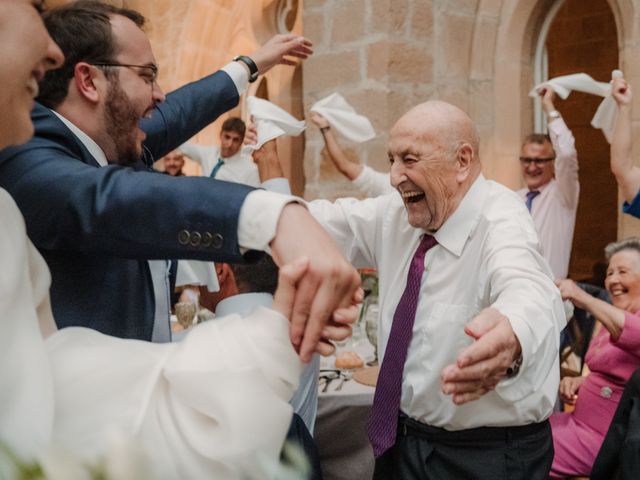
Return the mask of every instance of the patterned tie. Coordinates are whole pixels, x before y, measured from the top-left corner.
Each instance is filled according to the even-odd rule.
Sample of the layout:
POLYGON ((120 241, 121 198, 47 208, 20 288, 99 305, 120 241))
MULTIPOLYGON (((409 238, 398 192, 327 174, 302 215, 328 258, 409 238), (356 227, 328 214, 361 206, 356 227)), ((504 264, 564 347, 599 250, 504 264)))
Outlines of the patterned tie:
POLYGON ((420 243, 412 259, 407 278, 406 286, 394 314, 393 321, 377 383, 367 431, 376 458, 393 446, 396 439, 398 417, 400 405, 403 370, 412 333, 424 267, 424 259, 427 251, 437 244, 436 238, 425 234, 420 243))
POLYGON ((219 158, 210 175, 210 178, 215 178, 216 175, 219 170, 225 162, 220 158, 219 158))
POLYGON ((541 193, 538 191, 528 191, 526 195, 526 204, 527 208, 531 213, 533 199, 538 195, 541 193))

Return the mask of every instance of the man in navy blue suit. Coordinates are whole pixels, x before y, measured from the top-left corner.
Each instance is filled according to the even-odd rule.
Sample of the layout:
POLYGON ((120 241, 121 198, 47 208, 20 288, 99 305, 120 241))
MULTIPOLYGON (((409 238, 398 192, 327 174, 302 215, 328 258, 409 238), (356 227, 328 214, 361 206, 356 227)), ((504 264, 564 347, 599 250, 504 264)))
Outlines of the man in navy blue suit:
POLYGON ((328 354, 332 347, 324 340, 343 336, 349 327, 344 323, 355 318, 352 302, 358 296, 359 277, 303 206, 286 196, 203 178, 175 178, 150 172, 151 161, 170 152, 236 104, 247 83, 277 64, 293 64, 291 57, 305 58, 312 53, 310 41, 294 35, 277 35, 250 57, 239 57, 219 71, 165 96, 156 81, 157 67, 149 41, 142 30, 144 19, 139 13, 93 1, 80 1, 56 8, 44 15, 47 28, 66 56, 62 69, 48 72, 40 85, 40 94, 32 115, 36 129, 34 138, 25 145, 0 151, 0 185, 11 193, 25 217, 29 235, 47 261, 52 272, 51 299, 58 326, 82 325, 119 337, 151 340, 154 333, 154 300, 152 280, 147 260, 181 258, 235 262, 247 260, 259 251, 270 251, 279 265, 305 255, 311 262, 300 284, 292 318, 291 338, 305 361, 315 349, 328 354))

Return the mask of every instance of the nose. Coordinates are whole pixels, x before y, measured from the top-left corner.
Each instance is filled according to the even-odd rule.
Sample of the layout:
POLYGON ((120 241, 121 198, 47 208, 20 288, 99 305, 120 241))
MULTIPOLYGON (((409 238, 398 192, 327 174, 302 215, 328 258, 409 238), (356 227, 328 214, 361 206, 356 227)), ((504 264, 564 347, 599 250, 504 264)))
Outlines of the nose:
POLYGON ((390 175, 390 180, 392 187, 396 188, 403 182, 407 179, 405 173, 404 167, 401 162, 396 161, 391 164, 390 175))
POLYGON ((157 103, 161 103, 165 101, 166 97, 163 91, 159 85, 155 80, 152 86, 152 97, 154 102, 157 103))
POLYGON ((47 40, 48 38, 46 54, 44 59, 43 64, 45 71, 58 68, 63 65, 64 59, 64 55, 59 47, 47 33, 47 40))

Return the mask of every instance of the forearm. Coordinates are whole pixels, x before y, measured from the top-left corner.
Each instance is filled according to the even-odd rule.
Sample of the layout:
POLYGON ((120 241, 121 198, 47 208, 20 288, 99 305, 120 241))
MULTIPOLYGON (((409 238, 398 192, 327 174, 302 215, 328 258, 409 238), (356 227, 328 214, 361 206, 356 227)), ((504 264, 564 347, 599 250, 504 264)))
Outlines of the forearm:
POLYGON ((632 156, 632 130, 631 105, 620 105, 614 127, 610 152, 611 160, 611 169, 622 191, 625 200, 631 202, 640 188, 640 173, 634 168, 632 156))
POLYGON ((618 339, 624 327, 625 319, 625 315, 624 311, 608 303, 594 297, 587 295, 583 302, 585 309, 589 311, 609 332, 614 340, 618 339))
POLYGON ((325 129, 322 133, 329 156, 332 161, 338 170, 350 180, 352 181, 359 176, 363 168, 361 164, 349 161, 340 145, 338 143, 330 129, 325 129))

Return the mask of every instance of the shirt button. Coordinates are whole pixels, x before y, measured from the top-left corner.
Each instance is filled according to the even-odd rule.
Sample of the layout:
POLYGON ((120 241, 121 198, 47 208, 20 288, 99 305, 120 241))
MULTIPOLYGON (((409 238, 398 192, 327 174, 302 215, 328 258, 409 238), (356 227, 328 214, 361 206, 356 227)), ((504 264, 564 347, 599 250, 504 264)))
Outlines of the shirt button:
POLYGON ((602 387, 601 392, 600 392, 602 397, 606 398, 610 398, 613 392, 611 388, 608 386, 604 386, 606 387, 602 387))

